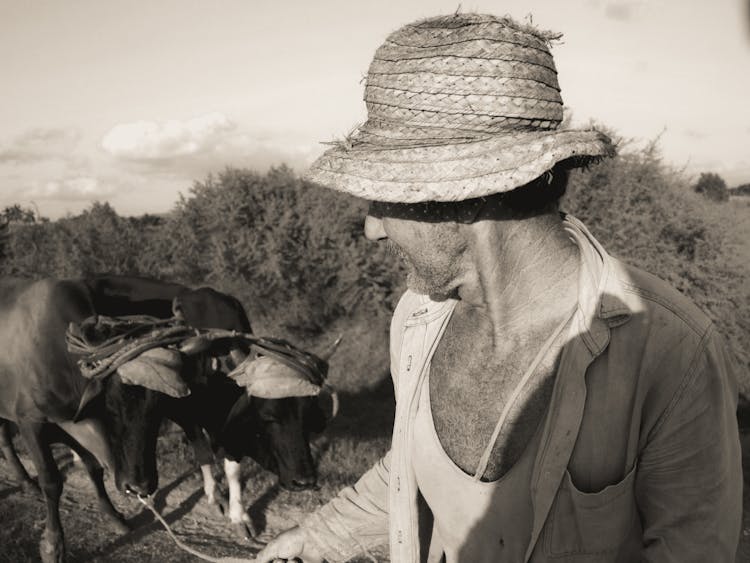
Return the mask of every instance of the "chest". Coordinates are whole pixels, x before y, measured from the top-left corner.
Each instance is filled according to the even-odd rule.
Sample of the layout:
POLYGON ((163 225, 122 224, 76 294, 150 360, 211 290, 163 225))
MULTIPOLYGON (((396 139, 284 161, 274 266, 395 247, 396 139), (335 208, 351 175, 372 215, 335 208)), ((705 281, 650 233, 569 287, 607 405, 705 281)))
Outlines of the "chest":
POLYGON ((490 443, 499 420, 504 419, 496 439, 491 446, 491 455, 482 479, 493 480, 500 478, 516 463, 542 423, 551 397, 562 346, 559 338, 548 346, 543 346, 547 335, 530 334, 522 338, 516 338, 506 347, 497 347, 492 338, 475 323, 466 324, 460 321, 447 329, 436 350, 429 368, 429 386, 431 410, 436 432, 443 448, 453 462, 468 474, 475 474, 480 458, 490 443))

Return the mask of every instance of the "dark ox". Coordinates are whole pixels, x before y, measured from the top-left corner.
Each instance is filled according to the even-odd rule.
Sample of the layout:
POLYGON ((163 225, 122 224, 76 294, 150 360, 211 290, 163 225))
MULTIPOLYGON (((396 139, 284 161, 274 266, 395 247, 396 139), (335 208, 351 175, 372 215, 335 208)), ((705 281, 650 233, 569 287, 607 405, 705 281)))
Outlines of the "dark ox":
MULTIPOLYGON (((226 372, 243 360, 249 350, 241 345, 230 348, 225 342, 209 350, 210 358, 205 355, 186 360, 183 371, 192 393, 186 398, 175 399, 144 389, 123 384, 113 375, 102 390, 103 399, 83 412, 87 418, 76 426, 102 420, 114 455, 114 467, 120 489, 146 494, 156 489, 155 445, 161 412, 182 427, 193 447, 204 477, 204 489, 209 502, 220 505, 224 499, 216 499, 216 484, 211 470, 215 454, 223 458, 229 489, 228 516, 242 537, 252 536, 250 520, 242 505, 238 463, 245 456, 252 457, 262 466, 278 475, 281 487, 290 490, 303 490, 316 486, 316 471, 309 447, 310 432, 322 432, 328 419, 317 398, 307 397, 268 399, 250 396, 226 376, 226 372)), ((169 319, 177 312, 192 327, 252 332, 244 307, 233 297, 207 288, 193 290, 181 285, 140 278, 113 276, 101 276, 78 282, 62 282, 85 294, 92 306, 83 317, 94 311, 99 315, 116 316, 139 314, 169 319)), ((102 487, 98 486, 102 507, 110 513, 116 515, 102 487)), ((97 464, 67 440, 60 440, 70 444, 93 472, 97 464)), ((46 302, 59 308, 70 299, 60 295, 61 300, 46 302)), ((12 466, 18 465, 4 448, 12 466)), ((59 325, 67 326, 67 316, 59 325)))
MULTIPOLYGON (((204 479, 204 489, 209 503, 220 505, 224 499, 216 499, 216 485, 212 471, 214 456, 223 458, 229 491, 228 518, 244 538, 253 534, 250 520, 242 505, 239 466, 242 457, 251 457, 263 467, 277 474, 281 488, 294 491, 316 487, 317 476, 309 445, 310 434, 322 432, 329 417, 317 397, 293 397, 278 399, 251 397, 225 374, 247 357, 248 348, 240 345, 231 349, 223 344, 209 351, 212 360, 202 356, 194 361, 204 363, 190 372, 202 374, 189 380, 191 396, 168 400, 166 416, 182 427, 192 445, 204 479)), ((105 276, 87 282, 92 292, 98 296, 102 315, 115 316, 133 313, 127 309, 135 304, 140 313, 166 319, 176 314, 182 316, 187 324, 195 328, 232 330, 245 333, 251 332, 251 326, 244 309, 236 298, 209 288, 190 289, 182 285, 141 278, 105 276)))
MULTIPOLYGON (((146 495, 157 489, 155 446, 167 396, 140 386, 125 384, 116 373, 98 382, 88 380, 82 376, 74 357, 67 352, 65 333, 70 322, 78 322, 100 311, 98 296, 85 282, 49 280, 35 281, 9 279, 0 281, 0 340, 3 352, 0 356, 0 418, 15 422, 36 468, 40 485, 47 505, 47 517, 40 548, 43 561, 62 561, 64 557, 64 540, 59 514, 59 500, 62 490, 62 479, 51 452, 50 444, 57 441, 67 444, 80 456, 96 487, 100 506, 120 531, 128 529, 125 522, 111 504, 104 489, 102 463, 113 470, 118 489, 146 495)), ((28 476, 12 455, 11 463, 22 480, 28 480, 28 476)), ((8 431, 3 423, 2 440, 3 451, 8 451, 8 431)))

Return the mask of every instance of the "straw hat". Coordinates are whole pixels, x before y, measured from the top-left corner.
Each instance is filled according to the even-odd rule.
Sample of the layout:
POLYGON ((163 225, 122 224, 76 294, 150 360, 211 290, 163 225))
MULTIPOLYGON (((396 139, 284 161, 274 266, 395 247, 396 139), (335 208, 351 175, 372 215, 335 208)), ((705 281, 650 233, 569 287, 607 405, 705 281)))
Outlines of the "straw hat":
POLYGON ((479 14, 456 14, 425 19, 405 26, 391 34, 377 51, 369 68, 364 95, 369 119, 345 140, 336 143, 313 163, 305 178, 325 186, 371 200, 410 203, 426 201, 458 201, 512 190, 542 175, 559 161, 568 160, 572 166, 581 166, 615 151, 608 137, 594 130, 560 130, 563 108, 554 62, 549 50, 550 41, 561 36, 543 32, 505 18, 479 14))

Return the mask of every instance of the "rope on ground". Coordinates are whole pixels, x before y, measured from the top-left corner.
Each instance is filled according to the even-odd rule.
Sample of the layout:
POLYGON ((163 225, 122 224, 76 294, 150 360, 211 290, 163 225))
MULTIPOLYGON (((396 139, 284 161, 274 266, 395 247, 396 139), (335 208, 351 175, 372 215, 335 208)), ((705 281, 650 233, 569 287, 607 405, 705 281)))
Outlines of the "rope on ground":
POLYGON ((200 552, 186 545, 177 538, 164 518, 159 513, 153 505, 150 499, 138 495, 138 500, 151 511, 160 522, 178 547, 191 554, 201 559, 214 563, 252 563, 256 561, 255 559, 228 557, 214 557, 200 552))

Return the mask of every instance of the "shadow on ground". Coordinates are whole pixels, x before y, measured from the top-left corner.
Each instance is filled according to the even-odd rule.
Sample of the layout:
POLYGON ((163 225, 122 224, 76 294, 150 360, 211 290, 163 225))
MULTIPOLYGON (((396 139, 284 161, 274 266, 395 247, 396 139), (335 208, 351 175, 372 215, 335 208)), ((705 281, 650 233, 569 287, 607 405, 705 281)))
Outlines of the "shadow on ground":
POLYGON ((340 400, 340 412, 326 430, 325 435, 331 440, 342 438, 367 439, 390 438, 393 425, 395 410, 395 404, 394 391, 390 375, 386 373, 380 379, 376 386, 356 392, 339 392, 340 400))

